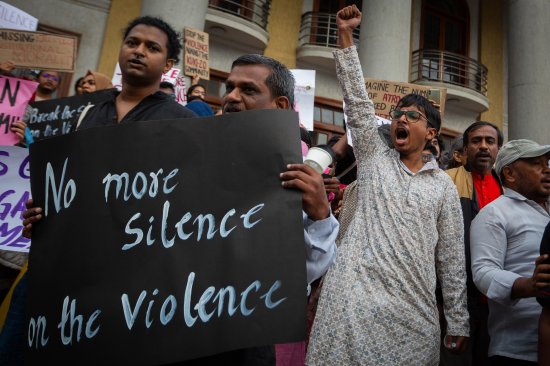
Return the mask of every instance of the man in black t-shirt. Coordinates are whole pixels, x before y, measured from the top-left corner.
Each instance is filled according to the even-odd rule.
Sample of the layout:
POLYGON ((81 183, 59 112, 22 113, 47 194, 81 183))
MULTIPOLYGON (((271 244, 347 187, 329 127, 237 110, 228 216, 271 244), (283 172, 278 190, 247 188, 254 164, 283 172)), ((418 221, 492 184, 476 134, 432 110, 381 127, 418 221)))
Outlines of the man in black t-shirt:
POLYGON ((144 16, 133 20, 125 30, 123 43, 119 53, 119 60, 122 76, 122 88, 121 92, 113 90, 112 97, 86 111, 77 128, 79 130, 92 127, 139 121, 197 117, 193 112, 177 103, 169 96, 159 91, 162 74, 170 70, 178 60, 181 49, 180 36, 166 23, 160 19, 148 16, 144 16))

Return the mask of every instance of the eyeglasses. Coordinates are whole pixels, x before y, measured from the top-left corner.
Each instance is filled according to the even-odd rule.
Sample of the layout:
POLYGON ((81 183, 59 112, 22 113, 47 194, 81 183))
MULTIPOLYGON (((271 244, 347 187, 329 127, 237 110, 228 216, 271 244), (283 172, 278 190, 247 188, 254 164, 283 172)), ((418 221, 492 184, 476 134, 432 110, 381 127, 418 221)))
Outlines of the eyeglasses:
POLYGON ((422 116, 429 124, 429 121, 425 115, 418 111, 410 110, 406 111, 402 110, 397 110, 397 109, 390 112, 391 119, 398 120, 402 115, 406 115, 406 120, 410 123, 415 123, 419 121, 422 116))
POLYGON ((40 75, 48 79, 58 82, 60 78, 51 74, 47 73, 43 73, 40 75))

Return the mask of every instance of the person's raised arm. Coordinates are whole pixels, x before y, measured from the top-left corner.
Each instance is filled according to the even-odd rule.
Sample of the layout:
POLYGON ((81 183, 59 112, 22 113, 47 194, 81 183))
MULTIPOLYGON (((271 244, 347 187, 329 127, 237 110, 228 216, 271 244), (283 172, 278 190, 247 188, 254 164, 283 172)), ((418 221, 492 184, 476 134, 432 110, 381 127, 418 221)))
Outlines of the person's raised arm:
POLYGON ((361 22, 362 15, 356 5, 352 5, 346 7, 342 9, 337 13, 336 20, 338 31, 338 41, 341 48, 346 48, 350 47, 354 45, 353 40, 353 30, 358 27, 361 22))
POLYGON ((362 165, 378 151, 386 150, 387 146, 382 141, 379 135, 374 106, 367 93, 362 69, 356 47, 353 43, 353 31, 360 25, 362 17, 361 13, 357 7, 353 5, 341 9, 337 14, 337 22, 339 43, 342 49, 333 51, 336 67, 337 77, 342 90, 343 97, 345 104, 344 111, 347 116, 347 125, 350 129, 353 138, 354 150, 358 163, 358 171, 363 170, 362 165))

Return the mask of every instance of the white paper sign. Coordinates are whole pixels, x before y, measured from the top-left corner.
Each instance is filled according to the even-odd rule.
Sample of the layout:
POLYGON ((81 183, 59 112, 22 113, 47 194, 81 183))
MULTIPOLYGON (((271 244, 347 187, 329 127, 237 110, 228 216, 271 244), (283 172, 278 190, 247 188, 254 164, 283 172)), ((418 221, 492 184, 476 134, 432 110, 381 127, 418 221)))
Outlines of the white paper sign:
POLYGON ((2 1, 0 1, 0 28, 4 28, 20 30, 33 31, 37 31, 38 19, 28 14, 17 8, 2 1))
POLYGON ((30 179, 28 159, 28 150, 17 146, 0 146, 0 250, 4 250, 20 252, 28 252, 30 247, 30 240, 21 236, 22 229, 23 213, 25 209, 25 203, 30 197, 30 179))
POLYGON ((314 109, 315 87, 315 70, 310 70, 292 69, 291 71, 294 76, 296 82, 294 91, 295 97, 295 105, 294 109, 299 113, 299 118, 300 122, 307 130, 312 131, 314 130, 314 109))

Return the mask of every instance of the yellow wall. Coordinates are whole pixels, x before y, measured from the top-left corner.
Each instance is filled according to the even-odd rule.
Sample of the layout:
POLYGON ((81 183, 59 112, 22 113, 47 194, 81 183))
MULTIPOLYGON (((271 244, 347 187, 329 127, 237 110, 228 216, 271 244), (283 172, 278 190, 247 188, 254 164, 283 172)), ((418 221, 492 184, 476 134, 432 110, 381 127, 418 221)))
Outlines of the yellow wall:
POLYGON ((502 129, 503 125, 504 106, 503 99, 503 79, 504 75, 503 64, 503 39, 506 35, 503 26, 503 3, 499 0, 483 0, 481 2, 480 51, 480 62, 488 68, 488 87, 487 96, 489 100, 489 110, 481 114, 481 120, 488 121, 494 123, 502 129))
POLYGON ((113 75, 118 58, 119 51, 122 40, 122 31, 130 21, 140 15, 142 4, 142 0, 112 0, 106 28, 97 71, 103 73, 109 77, 113 75))
POLYGON ((267 30, 269 34, 269 40, 266 48, 264 54, 281 62, 289 68, 296 68, 296 50, 298 42, 298 37, 300 26, 303 0, 273 0, 270 11, 267 30))

